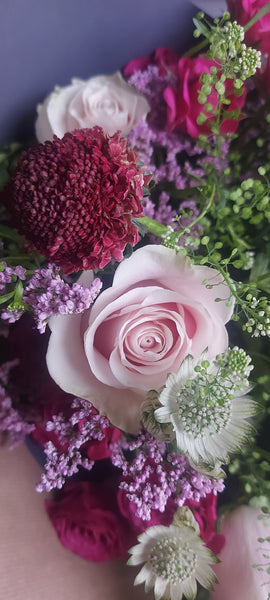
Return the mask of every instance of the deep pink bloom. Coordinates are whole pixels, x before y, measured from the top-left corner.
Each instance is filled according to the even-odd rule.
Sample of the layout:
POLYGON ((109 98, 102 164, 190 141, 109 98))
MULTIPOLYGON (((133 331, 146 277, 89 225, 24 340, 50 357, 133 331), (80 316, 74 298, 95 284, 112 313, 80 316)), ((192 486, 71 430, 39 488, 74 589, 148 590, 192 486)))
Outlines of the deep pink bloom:
MULTIPOLYGON (((178 69, 176 86, 167 87, 164 92, 164 98, 167 104, 167 127, 169 131, 180 130, 195 138, 201 134, 208 135, 211 131, 209 126, 210 122, 215 119, 215 115, 211 113, 204 113, 209 115, 204 124, 198 125, 197 120, 200 114, 204 112, 203 105, 198 102, 198 92, 202 86, 200 79, 202 73, 208 73, 215 62, 200 55, 194 58, 181 58, 178 62, 178 69)), ((226 98, 230 100, 230 105, 226 106, 226 111, 232 111, 243 107, 245 101, 246 91, 240 96, 236 96, 234 92, 233 83, 231 79, 225 80, 226 98)), ((236 131, 239 121, 227 118, 222 123, 220 130, 220 134, 232 133, 236 131)), ((211 104, 214 110, 218 107, 219 96, 214 87, 206 100, 211 104)))
POLYGON ((142 215, 143 185, 149 181, 149 177, 144 178, 144 169, 137 170, 137 155, 127 148, 126 140, 121 139, 119 132, 111 137, 104 134, 100 127, 69 132, 60 140, 55 136, 54 141, 46 141, 31 148, 21 154, 13 181, 13 193, 8 204, 14 223, 20 232, 49 260, 60 266, 67 274, 82 269, 102 268, 113 258, 120 262, 123 256, 123 251, 127 244, 135 245, 138 240, 138 231, 131 219, 142 215))
POLYGON ((138 508, 136 504, 128 499, 126 491, 120 488, 118 491, 118 503, 121 513, 130 523, 134 528, 136 535, 144 531, 149 527, 160 524, 166 526, 168 526, 172 522, 174 514, 177 510, 177 506, 175 502, 171 499, 168 500, 165 511, 161 512, 157 510, 152 510, 150 520, 145 520, 139 517, 137 513, 138 512, 138 508))
POLYGON ((200 534, 207 547, 211 549, 216 555, 220 552, 225 543, 225 539, 224 535, 219 534, 216 530, 217 512, 216 508, 217 502, 217 496, 212 492, 204 497, 206 498, 201 498, 199 502, 195 502, 187 499, 186 504, 192 511, 194 516, 200 527, 200 534))
MULTIPOLYGON (((238 23, 243 26, 247 24, 262 7, 267 4, 268 0, 228 0, 228 10, 230 11, 232 20, 236 19, 238 23)), ((245 34, 245 42, 250 45, 257 46, 264 53, 270 53, 270 13, 268 13, 254 24, 245 34)))
POLYGON ((154 65, 158 66, 161 75, 165 75, 168 71, 176 75, 177 73, 177 64, 180 57, 172 50, 170 48, 160 47, 153 52, 150 56, 146 57, 142 57, 134 59, 127 64, 124 69, 124 76, 129 77, 136 71, 143 71, 150 65, 154 65))
POLYGON ((86 449, 87 455, 89 459, 94 460, 98 460, 111 457, 110 443, 114 442, 118 440, 121 434, 120 429, 113 427, 109 427, 102 430, 102 432, 104 435, 103 439, 99 440, 93 440, 88 442, 86 449))
POLYGON ((120 513, 116 501, 116 493, 117 487, 116 482, 108 482, 96 483, 88 481, 82 482, 74 481, 68 483, 60 493, 56 501, 47 500, 46 509, 61 542, 65 547, 87 560, 98 562, 122 557, 126 555, 129 547, 134 541, 134 535, 130 533, 129 526, 120 513))
MULTIPOLYGON (((221 551, 225 543, 225 536, 217 533, 216 528, 217 514, 216 510, 217 496, 212 492, 197 502, 190 500, 186 500, 185 505, 191 509, 200 529, 200 535, 207 547, 217 554, 221 551)), ((176 502, 170 498, 167 503, 164 513, 157 510, 151 510, 151 519, 147 521, 140 518, 137 513, 138 512, 136 504, 128 499, 126 491, 120 488, 118 492, 118 503, 120 510, 123 515, 133 526, 137 534, 143 532, 149 527, 156 525, 162 525, 167 526, 172 523, 174 515, 178 508, 176 502)))

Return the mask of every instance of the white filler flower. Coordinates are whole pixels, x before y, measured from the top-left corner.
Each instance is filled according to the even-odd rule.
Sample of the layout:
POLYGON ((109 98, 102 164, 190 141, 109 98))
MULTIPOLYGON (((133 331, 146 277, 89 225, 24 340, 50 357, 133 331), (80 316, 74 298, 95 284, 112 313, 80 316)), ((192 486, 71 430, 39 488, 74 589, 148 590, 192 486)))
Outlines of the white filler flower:
POLYGON ((235 370, 236 357, 234 348, 223 355, 223 360, 219 358, 210 366, 208 361, 201 358, 200 362, 196 361, 190 355, 184 360, 177 374, 172 373, 168 376, 166 384, 159 397, 162 407, 155 411, 155 417, 159 423, 171 423, 175 432, 176 442, 179 450, 187 454, 197 464, 200 460, 213 465, 217 461, 228 462, 228 454, 236 451, 246 440, 252 431, 252 427, 247 421, 257 410, 257 404, 248 397, 243 395, 248 391, 247 385, 246 374, 250 369, 249 365, 241 372, 243 360, 242 351, 239 350, 239 369, 235 370), (239 378, 241 374, 243 384, 239 378))
POLYGON ((146 592, 154 587, 154 591, 156 600, 181 600, 184 595, 188 600, 192 600, 196 597, 197 589, 197 581, 204 587, 208 589, 212 588, 213 583, 217 581, 214 573, 209 565, 219 561, 214 554, 204 546, 202 541, 193 528, 185 525, 176 526, 172 524, 168 527, 162 526, 155 526, 151 527, 138 537, 139 544, 135 546, 129 551, 132 555, 127 564, 136 565, 145 563, 135 580, 135 585, 145 582, 146 592))

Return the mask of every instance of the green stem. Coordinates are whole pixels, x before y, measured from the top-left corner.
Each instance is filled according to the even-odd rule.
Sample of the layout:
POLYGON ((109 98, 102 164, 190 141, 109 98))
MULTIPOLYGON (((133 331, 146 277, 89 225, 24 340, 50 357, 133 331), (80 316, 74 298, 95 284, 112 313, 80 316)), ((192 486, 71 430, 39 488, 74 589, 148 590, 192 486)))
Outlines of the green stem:
POLYGON ((209 40, 207 39, 203 39, 203 40, 194 46, 190 48, 187 52, 183 54, 183 58, 187 57, 191 57, 199 52, 209 44, 209 40))
MULTIPOLYGON (((212 205, 215 194, 215 192, 216 188, 214 184, 212 187, 212 192, 208 201, 207 204, 203 210, 194 221, 191 222, 188 227, 190 229, 196 224, 201 221, 201 220, 207 213, 212 205)), ((180 240, 181 236, 186 232, 184 230, 181 234, 180 232, 179 238, 180 240)))
POLYGON ((254 16, 244 27, 244 30, 245 32, 249 30, 254 24, 268 13, 270 12, 270 2, 269 2, 263 6, 254 16))
POLYGON ((30 262, 31 258, 29 256, 25 255, 18 255, 10 256, 11 255, 1 258, 1 262, 6 261, 4 262, 14 261, 18 262, 19 261, 26 261, 30 262))

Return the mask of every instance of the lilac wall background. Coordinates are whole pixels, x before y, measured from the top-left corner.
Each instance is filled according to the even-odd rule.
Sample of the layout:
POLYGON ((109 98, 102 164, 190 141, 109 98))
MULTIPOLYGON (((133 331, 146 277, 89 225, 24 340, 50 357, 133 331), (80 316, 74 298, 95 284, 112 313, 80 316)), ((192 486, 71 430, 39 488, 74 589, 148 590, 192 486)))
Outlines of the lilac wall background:
POLYGON ((15 0, 4 4, 2 0, 2 15, 0 23, 0 79, 1 83, 0 104, 0 144, 14 140, 21 140, 32 136, 36 104, 44 98, 53 88, 55 84, 66 85, 73 76, 87 78, 95 74, 111 73, 120 68, 132 58, 148 54, 157 46, 168 46, 181 51, 186 48, 192 37, 192 18, 198 11, 189 0, 136 0, 132 2, 128 0, 15 0))

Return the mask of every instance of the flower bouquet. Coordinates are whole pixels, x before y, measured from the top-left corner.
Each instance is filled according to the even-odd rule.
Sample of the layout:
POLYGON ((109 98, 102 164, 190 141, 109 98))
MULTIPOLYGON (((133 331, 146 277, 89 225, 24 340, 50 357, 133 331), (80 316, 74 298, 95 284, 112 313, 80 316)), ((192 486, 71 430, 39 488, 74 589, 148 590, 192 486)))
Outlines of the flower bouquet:
POLYGON ((43 472, 36 491, 47 491, 46 510, 63 545, 85 559, 96 562, 130 555, 128 563, 140 567, 134 584, 145 583, 146 592, 153 587, 156 600, 228 599, 228 579, 238 600, 270 598, 269 397, 270 272, 269 201, 270 175, 270 4, 262 0, 229 0, 228 11, 214 20, 200 12, 194 20, 196 43, 182 56, 167 48, 159 48, 150 56, 133 59, 121 73, 73 81, 65 88, 55 88, 37 109, 36 140, 23 148, 15 143, 3 148, 0 155, 1 215, 1 261, 0 265, 1 307, 0 431, 11 447, 25 440, 33 452, 39 451, 43 472))

